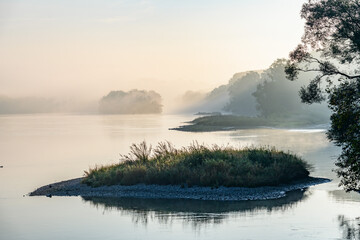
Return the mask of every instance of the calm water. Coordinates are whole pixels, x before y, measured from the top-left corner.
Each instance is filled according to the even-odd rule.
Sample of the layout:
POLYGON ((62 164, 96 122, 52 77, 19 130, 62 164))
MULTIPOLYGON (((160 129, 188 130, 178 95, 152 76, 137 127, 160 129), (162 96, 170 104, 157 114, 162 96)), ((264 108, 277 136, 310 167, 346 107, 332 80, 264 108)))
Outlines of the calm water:
POLYGON ((347 194, 337 187, 338 181, 332 171, 334 162, 339 149, 327 142, 323 129, 304 130, 300 129, 286 130, 264 129, 209 133, 189 133, 169 131, 168 128, 175 127, 186 121, 191 120, 194 116, 109 116, 87 115, 19 115, 19 116, 0 116, 0 165, 4 166, 0 171, 0 239, 185 239, 358 239, 358 222, 355 218, 360 217, 360 194, 351 193, 347 194), (303 192, 293 192, 283 199, 268 201, 218 202, 171 200, 107 199, 85 199, 78 197, 29 197, 25 195, 38 187, 53 182, 83 176, 83 171, 93 166, 118 162, 119 154, 127 154, 130 143, 143 141, 155 144, 159 141, 168 140, 180 147, 188 144, 195 140, 201 143, 238 146, 267 145, 290 151, 301 156, 314 166, 313 176, 333 178, 333 182, 313 187, 303 192))

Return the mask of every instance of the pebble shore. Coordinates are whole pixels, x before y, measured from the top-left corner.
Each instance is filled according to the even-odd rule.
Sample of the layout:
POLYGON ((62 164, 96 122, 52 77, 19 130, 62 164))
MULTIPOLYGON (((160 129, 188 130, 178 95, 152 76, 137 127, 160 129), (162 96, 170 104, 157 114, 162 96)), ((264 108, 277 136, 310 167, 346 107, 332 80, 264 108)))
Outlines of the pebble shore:
POLYGON ((305 189, 311 186, 332 181, 328 179, 309 177, 309 178, 289 184, 276 186, 269 186, 252 188, 236 187, 220 187, 216 188, 195 186, 191 187, 183 187, 176 185, 149 185, 141 184, 130 186, 114 185, 110 186, 92 187, 81 183, 81 178, 74 179, 50 184, 39 188, 29 194, 31 196, 45 196, 49 197, 56 196, 71 196, 94 197, 102 197, 137 198, 160 199, 184 199, 205 200, 228 201, 255 200, 259 200, 276 199, 285 197, 287 192, 297 190, 305 189))

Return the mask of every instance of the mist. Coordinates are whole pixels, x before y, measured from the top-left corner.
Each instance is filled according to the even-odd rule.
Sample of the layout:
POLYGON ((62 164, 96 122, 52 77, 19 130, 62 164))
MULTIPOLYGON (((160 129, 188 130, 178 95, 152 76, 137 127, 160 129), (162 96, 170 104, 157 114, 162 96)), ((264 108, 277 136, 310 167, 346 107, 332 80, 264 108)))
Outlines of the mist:
POLYGON ((215 88, 207 93, 191 92, 186 92, 182 97, 182 106, 178 110, 179 113, 204 114, 217 114, 219 113, 250 117, 260 117, 270 120, 299 122, 303 121, 310 122, 329 122, 330 111, 325 103, 309 105, 301 102, 299 91, 302 86, 306 85, 313 75, 309 73, 300 74, 297 81, 292 82, 287 79, 284 71, 286 62, 284 59, 278 59, 273 62, 269 68, 263 70, 251 71, 236 73, 227 83, 215 88))
POLYGON ((36 97, 32 96, 22 97, 16 97, 0 96, 0 114, 20 114, 43 113, 96 113, 97 111, 96 101, 76 99, 72 98, 56 98, 36 97))
POLYGON ((213 113, 211 112, 230 114, 230 113, 248 115, 256 115, 256 101, 251 95, 256 89, 256 87, 260 80, 260 71, 248 71, 246 72, 242 72, 236 73, 228 80, 226 84, 223 84, 206 93, 200 92, 188 91, 179 98, 179 103, 178 108, 174 111, 178 113, 195 113, 199 112, 208 113, 213 113))
MULTIPOLYGON (((251 4, 245 1, 219 2, 136 1, 111 1, 107 2, 95 1, 80 1, 76 4, 70 1, 19 1, 0 1, 1 18, 0 23, 0 95, 5 95, 11 98, 25 98, 30 97, 52 99, 59 101, 70 99, 75 102, 96 102, 103 96, 113 90, 130 91, 134 89, 152 90, 158 92, 163 98, 164 112, 174 112, 179 96, 188 91, 207 93, 221 85, 234 73, 246 71, 250 69, 265 69, 276 57, 286 57, 289 51, 297 44, 302 32, 302 23, 298 14, 301 3, 293 1, 268 2, 264 1, 251 4), (287 10, 274 15, 269 9, 275 10, 285 6, 287 10), (265 45, 263 39, 272 39, 265 45)), ((208 110, 212 110, 212 104, 208 110)))
POLYGON ((107 95, 102 98, 99 103, 99 112, 105 114, 157 114, 162 112, 162 106, 161 102, 162 100, 160 95, 154 91, 143 91, 135 89, 128 92, 120 91, 112 91, 107 95))
MULTIPOLYGON (((297 121, 301 119, 329 121, 330 111, 325 104, 318 104, 308 105, 301 102, 298 92, 301 87, 307 84, 310 74, 302 74, 297 81, 292 82, 287 79, 284 72, 285 60, 281 59, 274 61, 269 68, 263 70, 240 72, 236 73, 228 80, 211 90, 186 90, 183 95, 175 95, 171 90, 160 93, 155 90, 143 90, 133 89, 128 91, 124 90, 113 90, 99 97, 87 98, 81 97, 87 94, 85 89, 80 96, 72 97, 22 97, 17 97, 0 96, 0 114, 43 113, 81 113, 104 114, 157 114, 161 113, 190 114, 220 114, 230 114, 251 117, 260 117, 279 120, 284 119, 297 121), (163 94, 167 97, 165 102, 163 94)), ((152 84, 148 85, 140 84, 149 89, 152 84)))
POLYGON ((145 91, 154 91, 160 95, 161 99, 151 112, 176 113, 219 112, 230 114, 253 116, 261 114, 256 100, 252 95, 260 81, 264 81, 260 71, 254 71, 261 76, 255 74, 246 76, 251 69, 266 69, 277 57, 287 57, 300 38, 303 30, 303 24, 298 13, 301 3, 290 1, 254 2, 250 4, 244 1, 195 3, 162 2, 152 1, 141 2, 137 1, 113 3, 88 2, 84 4, 74 5, 67 2, 37 2, 29 1, 25 4, 14 1, 0 2, 3 15, 0 22, 1 37, 0 42, 0 93, 9 99, 1 99, 0 113, 32 113, 55 112, 92 113, 117 113, 146 112, 136 98, 129 96, 121 100, 125 104, 115 107, 98 102, 109 92, 117 90, 128 92, 134 89, 141 89, 145 91), (133 102, 139 110, 130 111, 128 102, 133 102), (285 6, 287 10, 274 15, 273 12, 285 6), (263 39, 269 39, 265 45, 263 39))
POLYGON ((172 112, 174 113, 189 114, 193 114, 199 112, 221 112, 224 105, 229 100, 229 96, 226 89, 225 85, 219 86, 221 87, 216 88, 210 92, 205 93, 198 91, 200 92, 189 91, 185 92, 182 96, 178 97, 176 101, 177 104, 172 106, 172 112))

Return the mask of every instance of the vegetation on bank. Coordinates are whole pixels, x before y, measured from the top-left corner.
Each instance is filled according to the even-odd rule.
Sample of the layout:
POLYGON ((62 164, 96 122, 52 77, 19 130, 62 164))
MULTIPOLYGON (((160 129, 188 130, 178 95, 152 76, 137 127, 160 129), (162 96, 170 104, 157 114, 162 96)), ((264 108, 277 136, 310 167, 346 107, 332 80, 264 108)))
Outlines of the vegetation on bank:
POLYGON ((326 101, 331 112, 330 127, 327 133, 327 138, 342 149, 342 150, 335 164, 338 168, 336 172, 341 179, 340 185, 347 191, 360 191, 360 76, 360 0, 317 0, 304 3, 301 10, 301 16, 305 21, 304 34, 299 45, 289 54, 290 58, 285 68, 286 75, 289 80, 297 80, 302 72, 311 72, 315 75, 309 79, 307 84, 301 88, 299 92, 302 101, 309 104, 318 103, 326 101))
POLYGON ((251 148, 239 149, 227 146, 221 147, 216 145, 209 147, 195 143, 187 147, 176 149, 170 142, 161 142, 154 148, 143 142, 139 144, 134 144, 130 147, 131 151, 128 155, 122 155, 122 162, 109 166, 96 167, 85 172, 85 176, 82 182, 94 187, 105 185, 132 185, 142 183, 148 184, 192 186, 207 186, 216 187, 220 186, 235 187, 248 187, 271 186, 288 183, 308 177, 310 166, 298 156, 271 148, 251 148))
POLYGON ((220 131, 228 130, 245 129, 263 127, 275 127, 284 128, 303 127, 310 126, 327 123, 327 121, 318 119, 319 120, 315 120, 306 116, 299 116, 295 117, 291 116, 281 116, 268 118, 258 117, 252 117, 229 115, 216 115, 210 116, 199 117, 191 121, 189 125, 185 125, 175 128, 170 129, 172 130, 176 130, 192 132, 220 131))

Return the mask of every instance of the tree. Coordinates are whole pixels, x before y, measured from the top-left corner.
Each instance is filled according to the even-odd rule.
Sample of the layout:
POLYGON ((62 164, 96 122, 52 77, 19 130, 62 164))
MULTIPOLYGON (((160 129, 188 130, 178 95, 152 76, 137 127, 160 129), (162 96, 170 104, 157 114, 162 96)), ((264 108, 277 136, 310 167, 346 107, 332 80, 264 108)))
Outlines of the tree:
POLYGON ((325 104, 304 105, 298 95, 299 88, 303 85, 307 83, 308 79, 312 74, 302 74, 295 83, 288 80, 284 71, 286 64, 286 59, 279 59, 274 61, 272 65, 261 74, 260 82, 257 86, 256 91, 252 94, 255 98, 257 104, 256 107, 260 116, 268 119, 269 120, 273 120, 285 123, 291 122, 293 124, 307 125, 308 124, 319 124, 328 122, 330 114, 325 104))
POLYGON ((135 89, 128 92, 120 91, 112 91, 107 95, 102 98, 99 103, 99 111, 104 114, 154 114, 161 113, 162 110, 161 97, 158 93, 154 91, 150 91, 140 90, 135 89))
POLYGON ((303 102, 310 104, 327 100, 329 107, 332 111, 330 128, 327 133, 327 138, 343 149, 335 164, 339 168, 335 170, 341 179, 341 184, 347 191, 360 190, 360 67, 360 0, 310 0, 302 6, 301 16, 305 21, 305 31, 300 45, 290 54, 290 58, 285 69, 288 79, 295 80, 300 72, 317 72, 316 77, 310 80, 308 86, 300 88, 300 95, 303 102), (328 85, 323 86, 324 82, 328 85))
POLYGON ((224 110, 229 111, 236 114, 242 115, 253 116, 257 116, 256 106, 256 102, 251 93, 256 90, 256 88, 260 81, 260 74, 252 71, 247 73, 239 78, 229 82, 227 90, 230 98, 227 104, 225 105, 224 110))
POLYGON ((257 103, 256 107, 262 117, 268 118, 271 117, 275 117, 280 118, 285 116, 283 115, 290 115, 295 114, 301 112, 303 107, 299 98, 294 97, 294 94, 296 94, 299 86, 292 84, 287 80, 284 72, 285 64, 286 63, 284 59, 278 59, 271 65, 269 69, 265 70, 261 77, 262 80, 260 84, 257 85, 256 91, 252 94, 255 98, 257 103))

